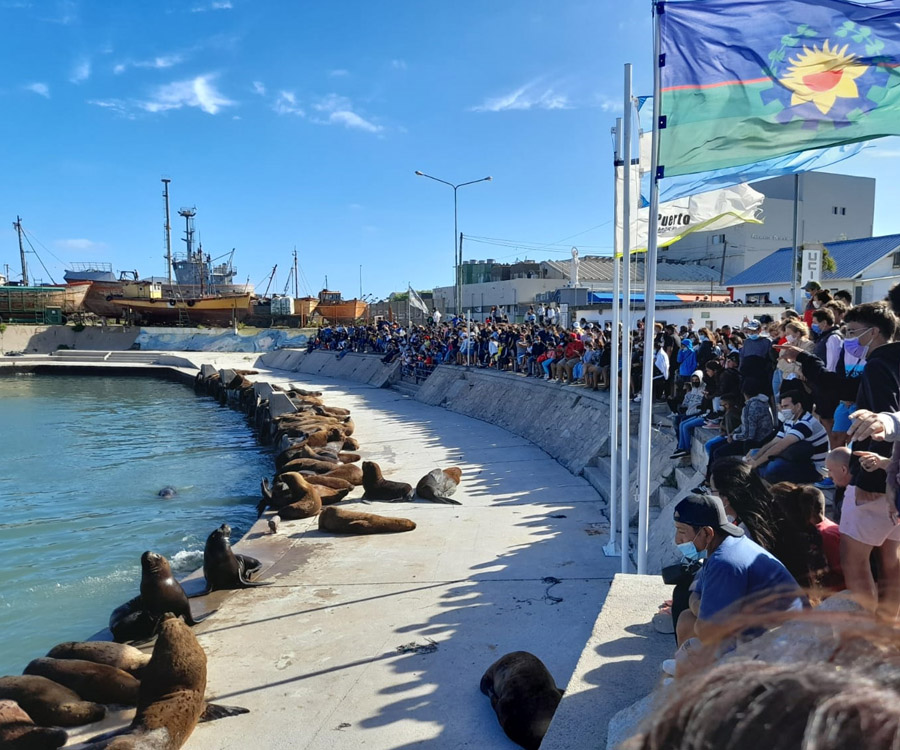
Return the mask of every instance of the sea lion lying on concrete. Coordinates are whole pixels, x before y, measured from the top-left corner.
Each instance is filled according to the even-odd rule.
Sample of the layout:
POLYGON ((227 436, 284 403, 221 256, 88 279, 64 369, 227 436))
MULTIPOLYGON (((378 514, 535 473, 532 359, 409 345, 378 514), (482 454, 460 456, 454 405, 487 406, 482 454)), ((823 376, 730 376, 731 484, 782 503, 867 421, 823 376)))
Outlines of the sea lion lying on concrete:
POLYGON ((279 469, 279 473, 290 472, 310 471, 319 474, 325 474, 336 468, 336 462, 331 462, 307 458, 296 458, 287 462, 279 469))
POLYGON ((339 464, 323 476, 330 477, 337 477, 345 480, 349 482, 354 486, 361 486, 363 483, 363 472, 361 468, 353 464, 339 464))
POLYGON ((369 513, 352 511, 342 508, 331 506, 323 509, 319 516, 318 527, 320 531, 326 531, 343 534, 360 535, 403 532, 414 530, 417 524, 407 518, 387 517, 369 513))
POLYGON ((354 487, 351 483, 338 477, 316 474, 304 474, 304 477, 308 483, 317 486, 338 490, 346 489, 349 492, 354 487))
POLYGON ((358 450, 360 447, 360 443, 356 438, 352 437, 348 437, 344 439, 342 446, 343 450, 354 451, 358 450))
POLYGON ((413 487, 406 483, 385 480, 377 463, 367 461, 362 464, 364 494, 362 498, 373 500, 390 502, 411 500, 413 496, 413 487))
POLYGON ((206 542, 204 553, 203 571, 207 585, 204 594, 217 590, 240 589, 268 585, 272 582, 250 581, 251 577, 261 569, 262 565, 257 559, 247 556, 233 553, 230 543, 231 527, 227 524, 223 524, 210 534, 206 542))
POLYGON ((292 472, 277 475, 270 489, 268 480, 264 478, 261 483, 262 498, 257 507, 260 517, 267 507, 275 509, 281 517, 287 520, 293 520, 311 517, 316 515, 321 511, 322 502, 318 487, 308 484, 302 474, 292 472))
POLYGON ((59 659, 43 657, 32 660, 25 668, 24 674, 44 677, 72 690, 85 700, 105 704, 114 704, 130 706, 136 705, 140 681, 121 669, 91 661, 76 659, 59 659))
POLYGON ((506 654, 489 667, 481 679, 480 690, 489 697, 500 724, 509 739, 527 750, 537 750, 541 743, 563 694, 545 666, 538 658, 529 652, 519 651, 506 654))
POLYGON ((159 633, 152 656, 141 681, 135 718, 127 729, 93 738, 91 742, 106 750, 178 750, 190 736, 199 721, 245 713, 247 709, 207 704, 204 698, 207 679, 206 655, 190 628, 179 618, 168 613, 160 620, 159 633))
POLYGON ((55 750, 65 744, 68 739, 67 733, 62 729, 54 727, 39 727, 35 725, 31 718, 14 700, 0 700, 0 746, 6 750, 55 750))
POLYGON ((85 642, 65 642, 53 647, 46 656, 55 659, 79 659, 107 665, 124 671, 140 679, 140 674, 150 660, 150 655, 145 653, 134 647, 126 644, 106 641, 89 641, 85 642))
POLYGON ((457 466, 445 470, 434 469, 422 478, 416 486, 416 493, 420 498, 440 503, 460 505, 459 501, 448 497, 456 491, 461 478, 461 471, 457 466))
POLYGON ((47 678, 32 675, 0 677, 0 699, 7 699, 15 701, 37 725, 47 727, 73 727, 100 721, 106 714, 105 706, 92 702, 83 700, 77 693, 47 678))
POLYGON ((110 615, 108 625, 115 641, 121 644, 127 641, 142 640, 151 637, 156 623, 155 619, 141 607, 141 597, 138 595, 115 608, 110 615))

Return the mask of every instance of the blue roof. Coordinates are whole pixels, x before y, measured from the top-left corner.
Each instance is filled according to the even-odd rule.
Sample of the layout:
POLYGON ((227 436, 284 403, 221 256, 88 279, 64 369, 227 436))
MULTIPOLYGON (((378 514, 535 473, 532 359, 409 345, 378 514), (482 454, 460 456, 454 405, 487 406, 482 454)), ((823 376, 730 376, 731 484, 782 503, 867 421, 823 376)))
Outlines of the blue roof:
MULTIPOLYGON (((822 275, 823 282, 840 279, 844 280, 853 279, 874 263, 900 248, 900 233, 884 236, 844 241, 823 243, 834 260, 837 268, 836 272, 824 271, 822 275)), ((793 252, 791 247, 780 249, 751 266, 726 282, 726 286, 760 286, 768 284, 781 284, 790 283, 790 274, 793 252)))
MULTIPOLYGON (((589 296, 589 304, 612 304, 613 296, 611 292, 591 292, 589 296)), ((674 294, 656 293, 656 302, 682 302, 681 298, 674 294)), ((645 300, 645 293, 632 293, 630 297, 633 304, 643 304, 645 300)))

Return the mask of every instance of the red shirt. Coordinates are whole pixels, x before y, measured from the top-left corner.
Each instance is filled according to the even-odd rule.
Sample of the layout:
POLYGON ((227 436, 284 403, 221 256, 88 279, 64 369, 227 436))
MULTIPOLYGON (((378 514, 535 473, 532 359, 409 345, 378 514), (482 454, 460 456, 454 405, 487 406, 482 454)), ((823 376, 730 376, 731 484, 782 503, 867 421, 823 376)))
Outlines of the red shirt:
POLYGON ((568 343, 565 350, 565 359, 576 358, 580 358, 584 351, 584 343, 579 339, 575 339, 568 343))
POLYGON ((825 582, 829 587, 839 590, 844 589, 840 552, 840 538, 839 525, 828 518, 816 525, 822 537, 824 554, 831 572, 825 582))

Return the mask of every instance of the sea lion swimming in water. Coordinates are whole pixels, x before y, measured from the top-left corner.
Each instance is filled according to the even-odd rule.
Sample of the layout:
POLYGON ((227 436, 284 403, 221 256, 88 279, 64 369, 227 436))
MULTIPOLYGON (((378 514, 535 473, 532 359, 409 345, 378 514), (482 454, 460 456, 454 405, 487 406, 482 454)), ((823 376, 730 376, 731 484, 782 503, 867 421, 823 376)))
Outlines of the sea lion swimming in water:
POLYGON ((91 661, 76 659, 59 659, 43 657, 32 660, 25 668, 24 674, 45 677, 76 692, 82 699, 98 703, 132 706, 137 702, 139 680, 121 669, 91 661))
POLYGON ((203 570, 207 585, 204 594, 217 590, 239 589, 268 585, 272 582, 254 582, 250 580, 251 576, 259 571, 263 564, 251 557, 234 553, 230 544, 231 527, 227 524, 223 524, 210 534, 206 542, 204 553, 203 570))
POLYGON ((54 727, 39 727, 35 725, 31 718, 14 700, 0 700, 0 747, 10 750, 55 750, 65 744, 68 739, 67 733, 62 729, 54 727))
POLYGON ((417 524, 406 518, 389 517, 368 513, 352 511, 332 506, 328 506, 320 512, 318 527, 320 531, 329 531, 335 533, 358 535, 389 533, 396 533, 414 530, 417 524))
POLYGON ((92 723, 101 720, 106 715, 106 707, 100 704, 84 700, 75 692, 47 678, 31 675, 0 677, 0 699, 7 699, 15 701, 37 725, 48 727, 56 726, 71 727, 92 723))
POLYGON ((152 656, 141 681, 135 718, 127 729, 95 737, 90 742, 105 750, 179 750, 200 721, 246 713, 247 709, 207 704, 204 697, 207 679, 207 661, 205 653, 188 626, 179 618, 167 612, 159 623, 159 633, 152 656))
POLYGON ((160 498, 169 499, 174 497, 178 494, 176 489, 171 486, 165 486, 157 493, 160 498))
POLYGON ((434 469, 422 478, 416 486, 416 494, 421 498, 440 503, 460 505, 460 502, 449 497, 457 490, 461 477, 461 471, 457 466, 445 470, 434 469))
POLYGON ((362 466, 364 494, 362 498, 373 500, 390 502, 411 500, 413 496, 413 487, 406 483, 385 480, 377 463, 365 461, 362 466))
POLYGON ((481 679, 480 690, 489 697, 500 724, 509 739, 527 750, 538 750, 563 694, 544 664, 530 652, 519 651, 506 654, 489 667, 481 679))

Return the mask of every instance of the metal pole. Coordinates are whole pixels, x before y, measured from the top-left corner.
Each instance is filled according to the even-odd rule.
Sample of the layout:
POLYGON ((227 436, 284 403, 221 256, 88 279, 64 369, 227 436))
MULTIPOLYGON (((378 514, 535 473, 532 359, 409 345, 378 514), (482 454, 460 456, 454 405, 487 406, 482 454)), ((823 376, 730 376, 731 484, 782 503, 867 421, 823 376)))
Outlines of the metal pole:
POLYGON ((797 284, 799 249, 799 206, 800 184, 800 174, 795 172, 794 179, 793 227, 793 246, 791 276, 791 296, 792 304, 795 310, 800 311, 799 291, 797 284))
POLYGON ((14 226, 17 231, 18 241, 20 252, 20 256, 22 272, 22 282, 23 286, 29 286, 29 281, 27 267, 26 256, 23 243, 23 230, 21 224, 21 219, 18 215, 14 226))
POLYGON ((624 164, 622 192, 623 196, 623 225, 622 242, 623 264, 623 311, 621 372, 622 383, 621 404, 621 443, 620 456, 622 489, 620 498, 621 506, 621 572, 629 573, 629 499, 631 486, 630 481, 630 415, 631 357, 631 328, 632 324, 631 307, 632 292, 631 287, 631 218, 632 184, 631 156, 632 152, 632 64, 624 64, 624 107, 622 153, 624 164))
POLYGON ((652 421, 652 388, 654 353, 655 301, 657 273, 658 243, 659 188, 657 175, 659 158, 660 86, 660 48, 659 23, 654 4, 654 66, 653 125, 650 173, 651 183, 647 255, 645 261, 645 309, 644 352, 639 448, 638 534, 637 551, 637 574, 644 575, 647 571, 649 520, 650 448, 652 421))
MULTIPOLYGON (((620 266, 619 253, 622 251, 618 241, 614 241, 613 264, 612 313, 611 347, 610 370, 609 426, 610 482, 608 509, 610 525, 610 539, 603 552, 608 556, 614 556, 622 553, 617 543, 618 533, 618 516, 619 490, 618 486, 619 436, 619 387, 616 369, 619 358, 619 327, 621 318, 620 295, 620 266)), ((617 118, 614 131, 616 140, 614 158, 614 215, 618 221, 622 200, 619 170, 623 163, 621 153, 622 145, 622 118, 617 118)))
POLYGON ((168 284, 171 286, 173 282, 172 273, 173 268, 171 244, 171 235, 170 212, 168 186, 171 180, 163 177, 162 181, 164 185, 164 195, 166 222, 165 225, 166 249, 167 271, 167 276, 168 284))
POLYGON ((454 256, 455 278, 455 307, 458 315, 460 311, 462 302, 461 297, 461 255, 460 240, 458 230, 458 202, 457 197, 458 185, 453 185, 454 205, 454 256))

